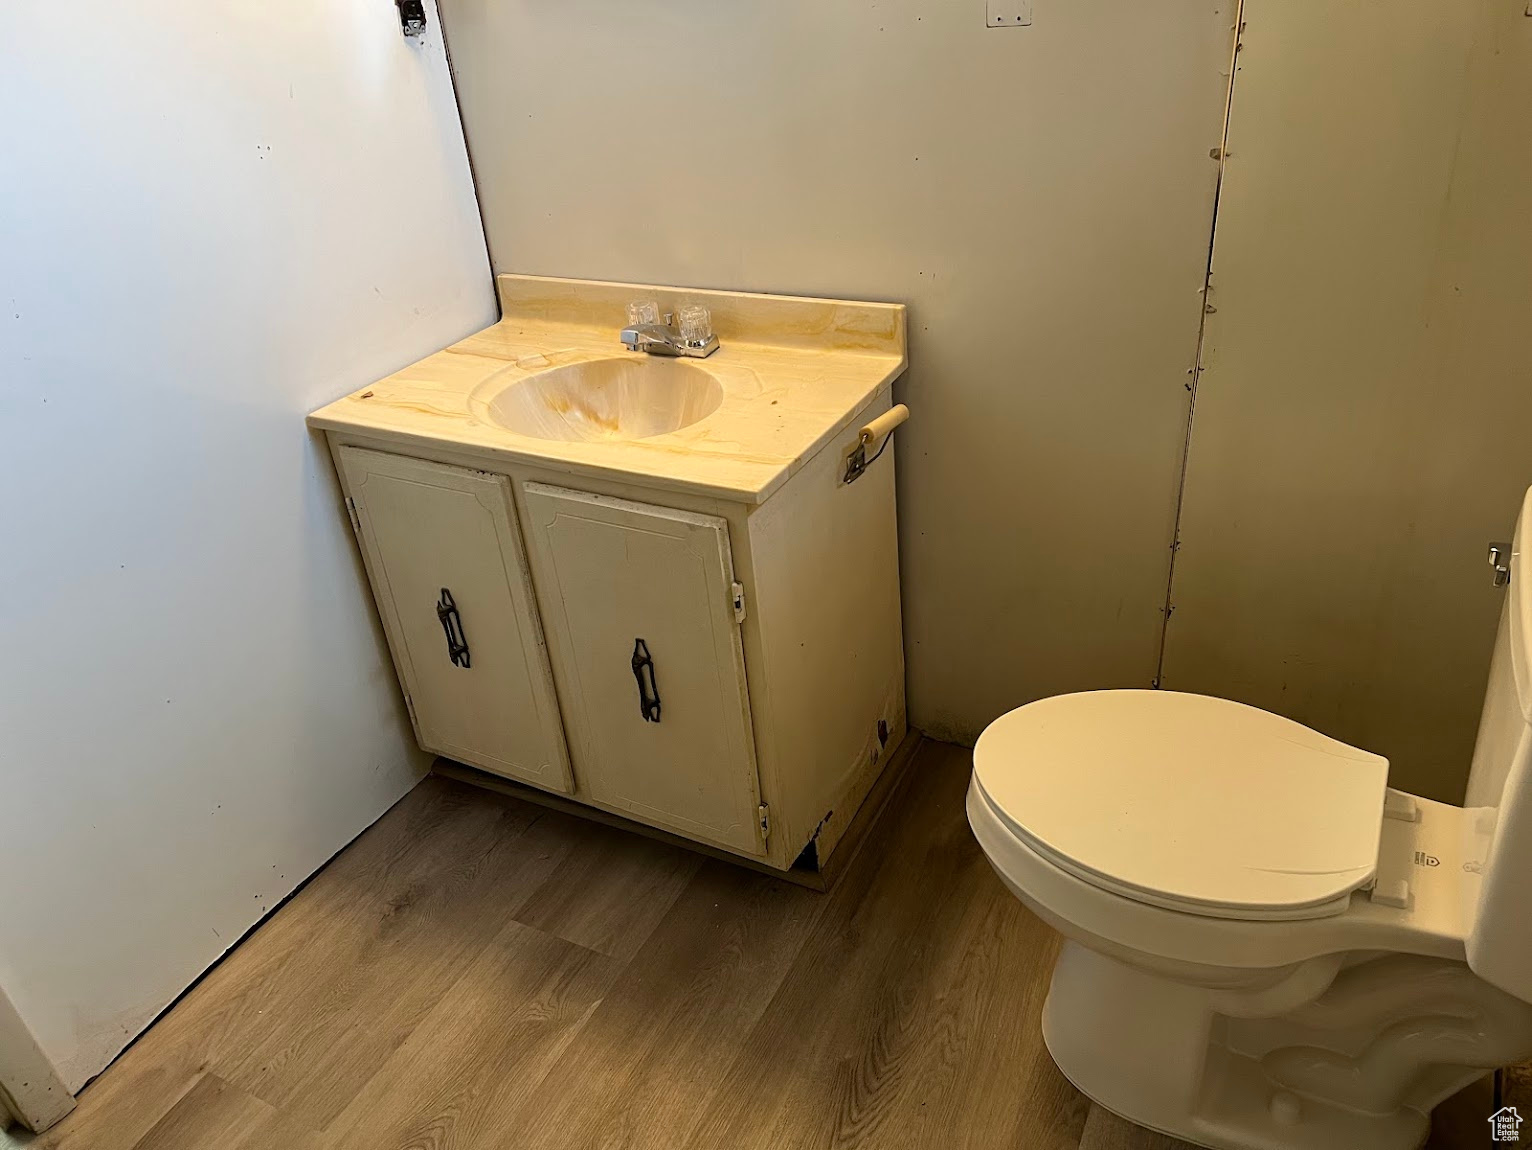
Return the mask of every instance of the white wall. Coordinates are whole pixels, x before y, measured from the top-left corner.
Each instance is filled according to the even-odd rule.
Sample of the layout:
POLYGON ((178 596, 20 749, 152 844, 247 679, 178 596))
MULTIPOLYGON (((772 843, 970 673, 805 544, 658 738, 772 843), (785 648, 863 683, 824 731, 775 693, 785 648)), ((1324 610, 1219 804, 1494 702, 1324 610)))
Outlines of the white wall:
POLYGON ((6 861, 0 892, 0 981, 73 1088, 94 1073, 258 918, 411 786, 423 764, 411 744, 326 458, 302 425, 306 411, 493 321, 492 287, 440 36, 408 44, 389 0, 282 0, 250 5, 33 1, 7 7, 0 59, 0 539, 0 814, 6 861))
POLYGON ((1039 695, 1082 687, 1149 684, 1155 672, 1173 511, 1210 225, 1232 23, 1232 0, 1037 0, 1031 28, 986 29, 984 0, 446 0, 444 17, 496 270, 903 301, 911 305, 910 371, 896 393, 915 413, 899 436, 902 573, 912 722, 931 732, 972 738, 994 715, 1039 695))
POLYGON ((1199 391, 1165 675, 1167 687, 1225 694, 1290 716, 1390 758, 1393 784, 1445 801, 1462 798, 1501 600, 1485 564, 1486 542, 1507 537, 1532 473, 1532 171, 1532 25, 1522 0, 1357 2, 1338 6, 1329 0, 1247 0, 1215 254, 1207 365, 1199 391))

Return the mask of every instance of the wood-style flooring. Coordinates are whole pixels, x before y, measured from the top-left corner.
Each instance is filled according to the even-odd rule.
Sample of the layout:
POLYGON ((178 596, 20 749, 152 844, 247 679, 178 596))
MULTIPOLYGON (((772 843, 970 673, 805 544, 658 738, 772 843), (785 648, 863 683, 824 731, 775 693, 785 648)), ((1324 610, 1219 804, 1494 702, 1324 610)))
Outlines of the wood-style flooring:
MULTIPOLYGON (((31 1145, 36 1150, 617 1150, 953 1149, 1166 1150, 1183 1144, 1137 1129, 1088 1103, 1055 1069, 1041 1042, 1038 1019, 1058 941, 991 874, 966 825, 962 802, 971 761, 966 750, 930 741, 922 745, 902 787, 833 891, 824 895, 654 841, 438 777, 427 779, 246 940, 80 1095, 77 1112, 31 1145)), ((1488 1147, 1488 1085, 1472 1088, 1441 1109, 1432 1147, 1488 1147)))

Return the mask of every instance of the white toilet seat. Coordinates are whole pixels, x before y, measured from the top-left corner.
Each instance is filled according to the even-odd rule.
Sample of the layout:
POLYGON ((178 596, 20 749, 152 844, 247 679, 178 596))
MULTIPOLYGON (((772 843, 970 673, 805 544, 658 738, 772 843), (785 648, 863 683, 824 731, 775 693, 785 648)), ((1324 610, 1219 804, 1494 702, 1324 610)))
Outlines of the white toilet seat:
POLYGON ((1105 954, 1151 969, 1274 969, 1343 951, 1389 951, 1461 960, 1477 889, 1477 876, 1463 872, 1463 862, 1483 856, 1485 841, 1468 829, 1474 812, 1420 798, 1421 820, 1413 823, 1391 822, 1396 834, 1388 849, 1410 855, 1417 843, 1442 856, 1442 866, 1423 874, 1406 908, 1375 902, 1362 891, 1352 894, 1345 914, 1290 921, 1246 920, 1177 911, 1121 895, 1066 871, 1028 845, 999 813, 974 778, 965 801, 969 823, 989 863, 1008 888, 1035 913, 1061 933, 1105 954))
POLYGON ((1012 711, 988 726, 975 749, 974 783, 988 807, 1021 843, 1062 870, 1121 897, 1189 914, 1246 921, 1288 921, 1340 914, 1347 909, 1352 892, 1370 883, 1377 865, 1388 761, 1265 711, 1229 701, 1177 692, 1124 690, 1091 692, 1048 698, 1012 711))

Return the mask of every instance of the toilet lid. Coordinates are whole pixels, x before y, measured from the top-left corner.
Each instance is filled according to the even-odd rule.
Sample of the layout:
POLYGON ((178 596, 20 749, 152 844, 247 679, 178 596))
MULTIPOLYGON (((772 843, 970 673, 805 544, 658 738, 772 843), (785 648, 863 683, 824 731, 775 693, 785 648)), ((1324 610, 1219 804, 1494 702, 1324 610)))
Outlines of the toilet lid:
POLYGON ((999 816, 1027 846, 1078 877, 1129 898, 1192 913, 1242 919, 1315 917, 1344 910, 1350 892, 1370 882, 1376 866, 1388 761, 1257 708, 1205 696, 1163 691, 1114 690, 1055 696, 1022 707, 998 718, 984 731, 974 751, 976 784, 999 816))

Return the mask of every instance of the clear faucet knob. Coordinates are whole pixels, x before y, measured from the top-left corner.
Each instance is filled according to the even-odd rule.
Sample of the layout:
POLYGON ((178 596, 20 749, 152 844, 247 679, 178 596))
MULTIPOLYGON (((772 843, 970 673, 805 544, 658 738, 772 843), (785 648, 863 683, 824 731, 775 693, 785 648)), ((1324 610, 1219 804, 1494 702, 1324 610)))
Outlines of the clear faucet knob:
POLYGON ((683 341, 693 344, 701 344, 713 335, 711 316, 708 307, 691 304, 680 307, 678 316, 680 337, 683 341))
POLYGON ((658 302, 651 300, 630 302, 627 307, 628 319, 631 325, 640 325, 659 324, 661 319, 658 302))

